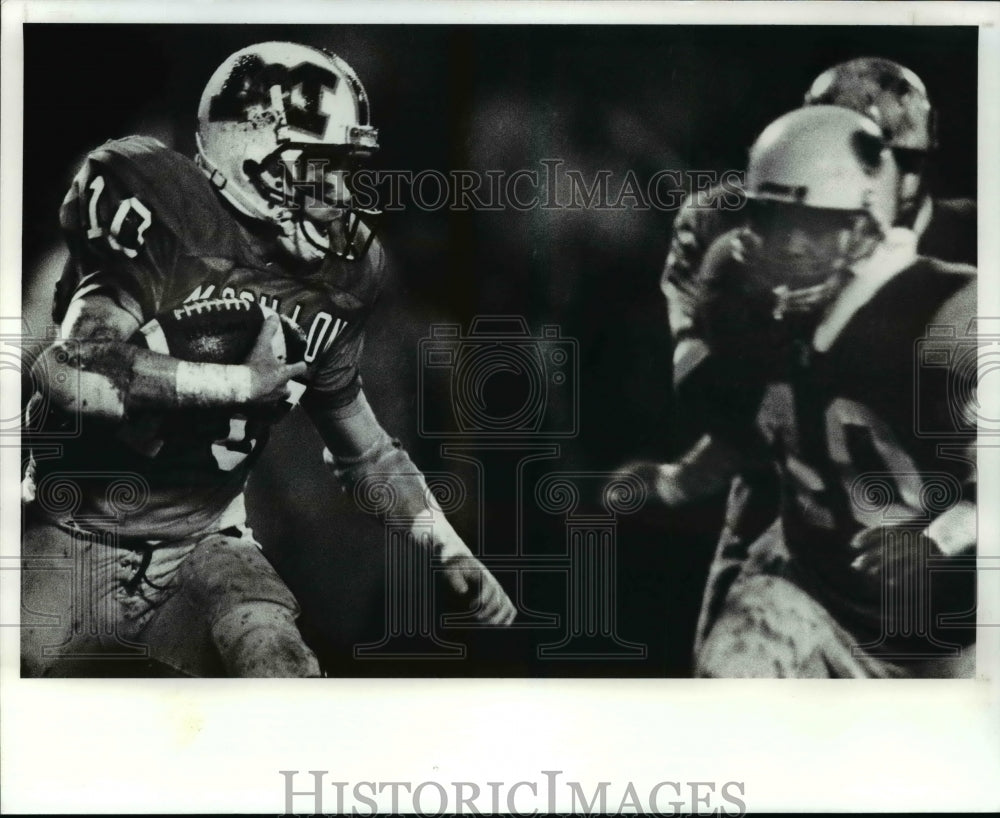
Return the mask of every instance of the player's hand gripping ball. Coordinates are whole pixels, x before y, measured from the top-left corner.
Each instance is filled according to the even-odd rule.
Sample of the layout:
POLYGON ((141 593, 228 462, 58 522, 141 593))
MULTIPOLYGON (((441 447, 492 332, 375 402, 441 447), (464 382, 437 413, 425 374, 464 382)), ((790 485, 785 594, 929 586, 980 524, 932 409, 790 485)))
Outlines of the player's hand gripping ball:
MULTIPOLYGON (((262 331, 267 332, 266 320, 277 314, 269 308, 245 299, 232 297, 193 301, 159 314, 134 333, 129 342, 184 361, 231 365, 246 364, 259 368, 268 366, 256 358, 269 357, 271 368, 303 362, 307 341, 300 327, 285 316, 280 317, 281 330, 270 337, 271 356, 260 356, 255 350, 262 331)), ((243 408, 241 413, 272 424, 290 410, 304 389, 301 384, 289 382, 288 399, 275 399, 268 404, 243 408)), ((227 423, 232 409, 199 410, 176 413, 180 418, 178 422, 213 428, 223 422, 227 423)), ((165 431, 162 418, 147 416, 132 418, 129 423, 141 438, 152 434, 158 437, 165 431)))

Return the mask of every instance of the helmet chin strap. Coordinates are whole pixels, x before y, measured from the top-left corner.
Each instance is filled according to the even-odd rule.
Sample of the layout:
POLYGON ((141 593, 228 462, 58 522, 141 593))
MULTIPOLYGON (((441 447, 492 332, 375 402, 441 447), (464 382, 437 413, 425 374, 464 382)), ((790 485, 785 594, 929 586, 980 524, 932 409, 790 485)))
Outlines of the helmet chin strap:
POLYGON ((792 289, 785 284, 771 290, 776 300, 771 314, 777 320, 782 320, 786 315, 818 312, 824 308, 832 301, 850 279, 850 273, 846 267, 841 267, 822 282, 816 285, 792 289))
POLYGON ((316 262, 321 260, 329 253, 329 239, 323 236, 316 225, 302 217, 292 217, 281 223, 282 233, 278 238, 278 242, 286 252, 295 258, 307 262, 316 262))
POLYGON ((279 223, 274 214, 263 210, 253 199, 242 192, 234 185, 230 184, 226 176, 208 159, 204 149, 200 134, 196 133, 197 153, 195 159, 196 163, 219 194, 223 196, 232 206, 245 215, 251 218, 265 221, 275 225, 279 223))

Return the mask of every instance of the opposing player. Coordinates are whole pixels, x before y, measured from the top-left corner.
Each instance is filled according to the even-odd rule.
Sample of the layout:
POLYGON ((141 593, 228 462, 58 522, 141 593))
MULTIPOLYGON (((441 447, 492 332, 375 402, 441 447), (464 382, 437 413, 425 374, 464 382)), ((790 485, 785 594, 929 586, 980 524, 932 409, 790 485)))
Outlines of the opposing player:
MULTIPOLYGON (((837 64, 818 76, 805 94, 804 105, 839 105, 870 117, 883 131, 899 169, 897 225, 911 228, 918 237, 919 253, 944 260, 976 265, 976 203, 967 199, 933 199, 929 190, 927 169, 936 146, 935 113, 922 80, 908 68, 884 58, 864 57, 837 64)), ((699 306, 710 297, 717 282, 713 264, 702 265, 709 247, 721 237, 745 225, 744 192, 731 183, 695 193, 689 197, 675 218, 672 240, 660 283, 668 303, 670 325, 675 341, 675 382, 683 379, 697 364, 704 352, 699 330, 699 306)), ((723 246, 717 254, 726 254, 730 248, 723 246)))
POLYGON ((778 470, 781 500, 779 518, 749 549, 707 620, 696 660, 696 673, 708 676, 886 676, 968 675, 973 657, 968 631, 941 629, 941 617, 974 610, 974 575, 968 562, 976 547, 974 390, 975 354, 968 335, 976 311, 975 269, 919 256, 914 231, 896 226, 900 172, 879 128, 869 119, 840 107, 814 106, 787 114, 765 129, 752 148, 747 173, 748 216, 756 241, 745 263, 726 264, 718 270, 728 297, 707 304, 705 318, 716 382, 730 381, 733 395, 720 428, 748 462, 765 460, 778 470), (923 338, 937 338, 933 368, 917 356, 923 338))
MULTIPOLYGON (((974 201, 933 199, 929 190, 927 170, 936 147, 935 114, 922 81, 908 68, 883 58, 867 57, 839 63, 818 76, 804 96, 804 105, 837 105, 866 115, 882 129, 899 170, 895 223, 916 233, 918 253, 948 261, 975 264, 977 219, 974 201)), ((739 259, 751 235, 746 230, 745 193, 730 184, 694 194, 677 213, 670 249, 661 280, 674 344, 673 377, 680 410, 690 417, 705 418, 734 400, 727 384, 712 381, 711 367, 700 367, 709 356, 705 323, 711 304, 731 297, 739 299, 739 292, 727 292, 722 269, 739 259)), ((713 438, 702 438, 680 464, 637 463, 628 467, 643 478, 654 495, 669 505, 729 489, 725 518, 714 566, 695 641, 699 646, 708 619, 742 560, 747 544, 768 525, 778 511, 774 471, 767 467, 755 474, 737 474, 731 484, 724 471, 737 469, 740 459, 718 434, 713 438), (684 468, 700 461, 702 468, 684 468)), ((813 292, 796 293, 806 308, 813 292)), ((792 311, 797 307, 794 298, 784 303, 792 311)))
POLYGON ((506 594, 445 519, 407 453, 379 425, 360 386, 359 365, 366 322, 381 288, 386 259, 363 214, 352 205, 351 171, 379 146, 366 94, 354 71, 342 59, 316 48, 270 41, 235 52, 214 72, 200 100, 195 161, 146 136, 107 142, 88 156, 64 201, 60 218, 72 256, 55 295, 54 313, 64 335, 36 364, 43 429, 81 417, 84 434, 65 441, 57 459, 36 448, 25 484, 28 497, 24 542, 22 672, 31 676, 72 674, 83 657, 121 653, 138 643, 158 665, 189 675, 318 676, 318 662, 297 631, 297 601, 264 557, 246 525, 243 488, 282 406, 296 394, 325 442, 324 459, 347 489, 374 475, 395 499, 394 520, 413 520, 414 547, 429 549, 441 574, 482 623, 508 625, 515 612, 506 594), (250 300, 271 312, 244 363, 228 364, 183 361, 128 340, 157 316, 200 306, 209 311, 233 298, 250 300), (299 328, 305 341, 300 362, 287 358, 282 324, 299 328), (70 588, 59 565, 73 564, 77 587, 70 588))

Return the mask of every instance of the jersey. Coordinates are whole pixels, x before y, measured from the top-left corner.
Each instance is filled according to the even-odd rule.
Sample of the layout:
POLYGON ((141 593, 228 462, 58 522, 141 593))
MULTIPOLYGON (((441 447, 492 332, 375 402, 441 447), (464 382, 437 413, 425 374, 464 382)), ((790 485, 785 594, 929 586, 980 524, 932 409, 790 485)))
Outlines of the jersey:
MULTIPOLYGON (((163 311, 208 298, 237 297, 259 302, 297 323, 306 338, 303 402, 335 410, 353 401, 360 389, 359 365, 366 321, 383 286, 385 255, 377 240, 359 260, 346 260, 331 254, 318 264, 304 266, 283 253, 273 238, 229 207, 194 162, 148 137, 130 137, 103 145, 86 158, 62 205, 60 219, 71 256, 56 292, 52 315, 60 322, 73 299, 99 293, 112 298, 142 325, 163 311)), ((113 523, 120 535, 154 539, 177 539, 205 529, 230 509, 240 512, 243 487, 266 442, 269 423, 246 414, 223 418, 218 411, 173 411, 163 422, 154 447, 137 430, 148 418, 144 415, 114 427, 85 417, 83 434, 65 442, 59 458, 36 459, 33 476, 37 486, 54 473, 93 475, 77 481, 83 495, 75 516, 88 519, 90 527, 113 523), (139 508, 123 516, 108 495, 120 474, 135 476, 148 496, 139 508)), ((58 425, 60 418, 52 412, 45 422, 58 425)))
MULTIPOLYGON (((863 585, 850 564, 856 555, 849 542, 861 529, 901 526, 920 532, 935 518, 963 500, 975 501, 975 420, 972 410, 976 387, 975 270, 920 257, 893 276, 851 314, 832 337, 820 326, 795 327, 780 321, 767 356, 758 355, 751 365, 762 389, 755 423, 781 473, 781 523, 788 549, 819 596, 844 616, 863 585)), ((824 321, 836 314, 837 304, 824 321)))
POLYGON ((977 262, 977 206, 975 201, 970 199, 928 199, 929 218, 922 218, 919 213, 914 228, 918 235, 917 251, 922 255, 946 261, 975 266, 977 262))

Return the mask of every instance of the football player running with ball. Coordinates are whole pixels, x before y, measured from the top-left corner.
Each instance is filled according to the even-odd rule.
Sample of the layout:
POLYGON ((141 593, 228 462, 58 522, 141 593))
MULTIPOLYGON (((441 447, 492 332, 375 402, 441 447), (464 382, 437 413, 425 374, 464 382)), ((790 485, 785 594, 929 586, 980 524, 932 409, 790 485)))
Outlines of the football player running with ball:
MULTIPOLYGON (((970 630, 942 625, 943 617, 967 613, 975 608, 975 579, 968 560, 976 550, 975 441, 975 354, 969 356, 967 333, 976 311, 976 268, 919 256, 915 232, 898 225, 900 170, 880 128, 867 118, 840 106, 812 106, 788 113, 767 127, 751 149, 746 180, 747 215, 751 237, 742 260, 731 259, 717 269, 726 297, 705 303, 702 315, 710 353, 704 365, 719 388, 720 407, 706 420, 746 470, 763 463, 776 470, 780 494, 778 518, 737 558, 720 550, 711 576, 728 560, 729 576, 704 614, 694 670, 705 677, 782 676, 882 677, 970 675, 975 658, 970 630), (929 327, 940 327, 934 367, 921 367, 917 355, 929 327)), ((694 459, 677 467, 681 486, 686 471, 710 473, 719 459, 694 459)))
POLYGON ((347 489, 376 474, 396 498, 394 513, 413 520, 415 547, 428 548, 445 580, 483 624, 507 625, 515 608, 498 582, 470 552, 431 498, 425 481, 404 450, 379 425, 361 389, 359 370, 364 328, 384 279, 385 255, 360 211, 351 206, 350 172, 379 146, 365 91, 352 69, 339 56, 284 41, 246 47, 228 58, 209 80, 198 109, 197 156, 194 162, 151 138, 131 137, 106 143, 88 156, 64 201, 60 219, 72 256, 57 289, 53 312, 63 337, 43 353, 34 369, 41 388, 29 406, 41 428, 56 429, 70 417, 82 420, 84 434, 67 440, 58 459, 34 450, 27 473, 22 601, 27 620, 22 629, 22 673, 29 676, 72 675, 79 660, 129 644, 145 645, 153 662, 182 674, 204 675, 206 666, 228 676, 318 676, 321 668, 297 629, 298 604, 246 528, 243 489, 272 424, 297 396, 325 442, 324 460, 347 489), (267 316, 243 361, 181 360, 168 354, 171 323, 227 315, 245 299, 267 316), (76 588, 52 565, 72 559, 76 588))

